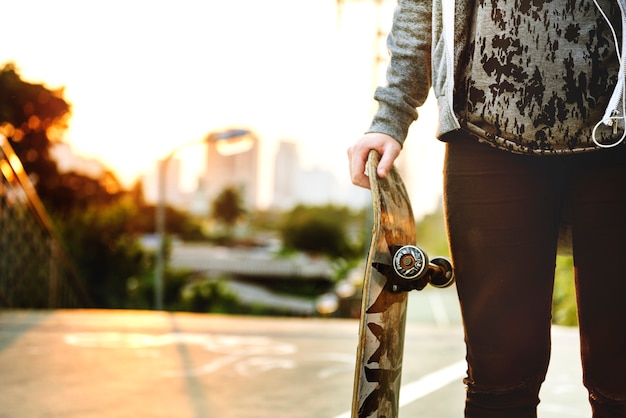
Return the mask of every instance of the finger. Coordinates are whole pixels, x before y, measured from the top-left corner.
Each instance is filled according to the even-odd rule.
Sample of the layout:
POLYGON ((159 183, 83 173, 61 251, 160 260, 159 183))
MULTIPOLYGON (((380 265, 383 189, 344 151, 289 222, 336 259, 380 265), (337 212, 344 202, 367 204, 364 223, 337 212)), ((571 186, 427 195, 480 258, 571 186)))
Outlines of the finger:
POLYGON ((362 151, 355 147, 348 148, 348 156, 350 163, 350 170, 351 180, 353 184, 361 187, 368 188, 370 187, 369 180, 365 172, 366 168, 366 163, 369 150, 362 151))
POLYGON ((394 162, 400 153, 401 147, 394 144, 385 148, 384 152, 383 152, 379 163, 377 169, 377 173, 379 177, 383 178, 387 176, 390 171, 392 167, 394 162))

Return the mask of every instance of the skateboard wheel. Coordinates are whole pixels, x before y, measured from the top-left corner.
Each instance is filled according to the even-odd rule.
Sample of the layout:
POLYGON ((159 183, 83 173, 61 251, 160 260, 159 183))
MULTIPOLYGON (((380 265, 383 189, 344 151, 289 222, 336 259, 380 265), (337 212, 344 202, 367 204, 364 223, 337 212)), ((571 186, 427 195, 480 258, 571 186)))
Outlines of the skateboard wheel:
POLYGON ((432 275, 430 282, 431 285, 438 288, 445 288, 450 286, 454 283, 455 279, 454 274, 453 267, 451 263, 447 258, 443 257, 436 257, 431 260, 431 263, 441 268, 432 275))
POLYGON ((413 280, 421 278, 428 265, 428 260, 426 254, 418 247, 411 245, 400 247, 393 257, 393 268, 397 275, 403 279, 408 280, 413 280))

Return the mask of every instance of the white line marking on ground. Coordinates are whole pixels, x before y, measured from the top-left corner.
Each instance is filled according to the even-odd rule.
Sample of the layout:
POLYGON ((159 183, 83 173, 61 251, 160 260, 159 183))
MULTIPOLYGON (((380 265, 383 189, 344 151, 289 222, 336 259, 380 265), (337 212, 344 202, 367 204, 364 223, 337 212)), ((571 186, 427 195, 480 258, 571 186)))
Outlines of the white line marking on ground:
MULTIPOLYGON (((399 402, 400 407, 405 406, 465 376, 466 370, 466 361, 462 360, 434 372, 406 385, 402 386, 400 393, 399 402)), ((351 412, 347 411, 333 418, 351 418, 351 412)))
POLYGON ((423 377, 416 381, 402 386, 400 393, 399 402, 400 407, 407 405, 445 386, 464 377, 467 369, 466 361, 462 360, 448 366, 423 377))

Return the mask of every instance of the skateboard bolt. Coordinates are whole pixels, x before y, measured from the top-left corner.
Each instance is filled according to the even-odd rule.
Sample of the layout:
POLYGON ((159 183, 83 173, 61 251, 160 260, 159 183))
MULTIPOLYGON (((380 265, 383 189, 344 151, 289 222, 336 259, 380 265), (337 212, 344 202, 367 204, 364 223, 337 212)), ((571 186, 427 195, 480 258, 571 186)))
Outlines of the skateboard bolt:
POLYGON ((416 261, 414 257, 409 254, 406 254, 401 257, 400 263, 402 267, 407 269, 412 268, 415 264, 416 261))
POLYGON ((426 256, 421 249, 412 245, 406 245, 396 250, 393 255, 392 265, 395 272, 399 278, 407 280, 413 280, 419 278, 424 271, 428 264, 426 256))

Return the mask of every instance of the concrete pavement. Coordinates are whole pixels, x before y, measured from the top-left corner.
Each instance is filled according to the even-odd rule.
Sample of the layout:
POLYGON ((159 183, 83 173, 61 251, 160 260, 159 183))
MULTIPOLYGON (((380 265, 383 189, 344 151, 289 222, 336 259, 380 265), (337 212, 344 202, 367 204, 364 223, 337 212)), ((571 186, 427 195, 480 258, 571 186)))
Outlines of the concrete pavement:
MULTIPOLYGON (((0 311, 0 418, 62 417, 67 418, 113 417, 240 418, 327 418, 346 417, 349 410, 358 325, 356 320, 248 317, 139 311, 68 310, 64 311, 0 311)), ((401 417, 462 417, 464 389, 460 379, 464 371, 462 331, 453 308, 447 301, 452 295, 444 291, 437 294, 428 292, 411 295, 405 347, 401 417)), ((548 380, 543 390, 540 418, 573 418, 590 416, 585 393, 580 382, 576 329, 555 328, 553 358, 548 380)))

